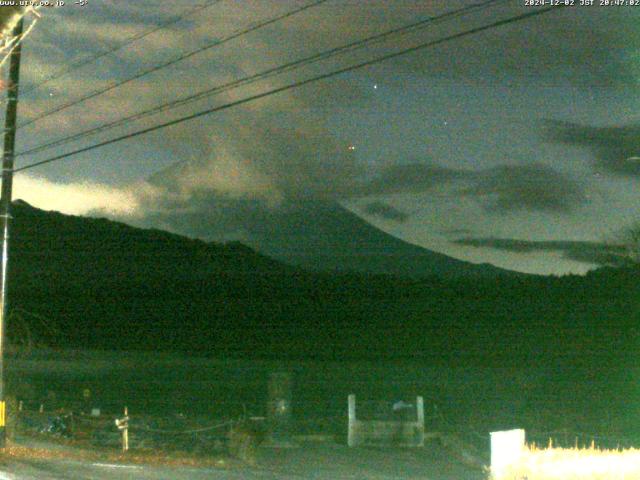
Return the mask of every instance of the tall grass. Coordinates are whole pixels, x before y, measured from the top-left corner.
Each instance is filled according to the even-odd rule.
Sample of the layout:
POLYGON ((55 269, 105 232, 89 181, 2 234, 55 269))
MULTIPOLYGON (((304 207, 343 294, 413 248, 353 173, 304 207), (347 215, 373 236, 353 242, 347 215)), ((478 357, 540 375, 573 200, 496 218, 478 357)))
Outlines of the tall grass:
POLYGON ((596 448, 593 444, 586 448, 555 448, 551 446, 541 449, 533 445, 525 448, 519 461, 498 477, 492 476, 492 480, 640 480, 640 449, 606 450, 596 448))

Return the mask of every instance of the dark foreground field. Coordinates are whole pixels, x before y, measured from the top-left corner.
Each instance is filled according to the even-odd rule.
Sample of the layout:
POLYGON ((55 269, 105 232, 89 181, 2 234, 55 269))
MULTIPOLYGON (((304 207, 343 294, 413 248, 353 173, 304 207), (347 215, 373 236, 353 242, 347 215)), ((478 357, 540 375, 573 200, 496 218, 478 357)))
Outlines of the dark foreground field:
MULTIPOLYGON (((483 471, 465 466, 465 455, 470 452, 488 464, 490 431, 524 427, 530 439, 545 443, 551 435, 559 443, 589 442, 592 438, 605 447, 637 445, 640 402, 628 400, 638 393, 639 368, 604 377, 599 371, 532 366, 528 368, 429 365, 427 361, 259 361, 195 358, 174 354, 43 350, 11 356, 7 362, 8 389, 24 402, 25 416, 38 417, 41 405, 45 412, 39 418, 46 423, 56 410, 101 409, 101 417, 112 431, 90 439, 96 448, 117 449, 118 435, 111 424, 127 405, 131 418, 132 451, 152 448, 171 456, 176 450, 202 455, 223 453, 224 429, 199 431, 240 417, 265 416, 269 373, 286 370, 292 374, 294 435, 315 440, 292 449, 257 448, 255 467, 232 461, 223 468, 108 466, 96 461, 25 459, 10 462, 3 471, 16 475, 5 478, 106 478, 359 478, 388 479, 421 478, 470 480, 483 478, 483 471), (352 449, 346 448, 347 394, 356 393, 359 404, 412 399, 417 395, 424 396, 427 432, 442 434, 418 450, 352 449)), ((21 442, 33 442, 33 437, 24 437, 21 442)), ((48 441, 46 435, 36 441, 48 441)))
POLYGON ((340 435, 346 432, 347 396, 353 392, 362 401, 412 399, 417 395, 424 396, 426 417, 433 428, 444 429, 443 421, 459 429, 486 432, 497 429, 520 427, 531 429, 577 429, 582 432, 629 436, 635 433, 633 425, 640 419, 640 402, 631 400, 640 396, 640 368, 599 371, 590 363, 587 369, 563 368, 563 364, 515 368, 506 363, 500 367, 477 367, 461 365, 431 365, 428 360, 366 361, 271 361, 227 360, 193 357, 178 354, 42 350, 13 356, 7 359, 8 388, 24 400, 25 406, 35 410, 42 402, 46 411, 82 403, 84 389, 90 391, 89 407, 99 407, 105 413, 119 414, 126 404, 132 417, 148 415, 161 416, 182 415, 209 418, 213 420, 236 418, 241 415, 265 415, 268 376, 275 371, 290 371, 293 379, 293 413, 299 433, 319 433, 340 435))
POLYGON ((0 480, 76 480, 85 479, 104 480, 137 479, 162 480, 198 480, 203 479, 222 480, 249 479, 262 480, 281 479, 285 480, 304 479, 330 480, 341 479, 402 480, 408 479, 433 480, 480 480, 485 478, 483 471, 470 469, 451 460, 444 451, 438 448, 430 448, 413 451, 390 451, 362 448, 353 449, 340 445, 302 445, 298 448, 280 450, 260 448, 257 466, 251 466, 236 462, 222 462, 217 467, 163 466, 122 462, 88 461, 57 459, 24 459, 8 462, 0 468, 0 480))

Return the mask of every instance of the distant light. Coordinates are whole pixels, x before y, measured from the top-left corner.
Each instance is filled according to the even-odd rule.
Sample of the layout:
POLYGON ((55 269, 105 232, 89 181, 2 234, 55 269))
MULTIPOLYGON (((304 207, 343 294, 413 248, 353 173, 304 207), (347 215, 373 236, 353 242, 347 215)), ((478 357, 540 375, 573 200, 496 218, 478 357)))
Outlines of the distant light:
POLYGON ((373 86, 374 89, 377 89, 378 87, 377 83, 376 85, 375 83, 373 86))
POLYGON ((353 151, 354 151, 356 147, 353 145, 349 145, 348 148, 348 150, 353 151))

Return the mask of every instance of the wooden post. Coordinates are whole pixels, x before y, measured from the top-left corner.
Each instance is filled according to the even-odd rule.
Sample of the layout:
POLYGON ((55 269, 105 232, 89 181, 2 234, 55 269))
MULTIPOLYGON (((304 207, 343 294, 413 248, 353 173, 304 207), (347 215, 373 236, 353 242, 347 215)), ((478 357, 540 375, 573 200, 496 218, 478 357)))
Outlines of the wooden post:
POLYGON ((128 427, 129 418, 128 413, 128 409, 125 405, 124 410, 124 417, 120 419, 116 418, 115 423, 116 427, 122 432, 122 449, 123 453, 127 452, 129 448, 128 427))
POLYGON ((75 434, 75 421, 73 412, 71 411, 69 414, 69 428, 72 439, 73 438, 75 434))
POLYGON ((356 436, 357 435, 356 428, 356 398, 355 394, 350 394, 348 397, 348 446, 351 447, 356 446, 358 442, 356 436))
POLYGON ((124 425, 122 438, 123 448, 123 452, 127 452, 129 448, 128 427, 128 409, 125 405, 124 410, 125 423, 124 425))
POLYGON ((5 118, 4 148, 2 162, 2 181, 0 199, 0 221, 2 234, 0 268, 0 448, 4 449, 6 445, 6 423, 5 419, 6 407, 4 369, 5 331, 9 312, 7 298, 7 293, 11 208, 14 161, 15 153, 14 153, 17 124, 18 93, 21 51, 21 41, 20 37, 23 31, 23 20, 21 17, 12 33, 13 40, 18 42, 10 56, 10 62, 7 107, 5 118))

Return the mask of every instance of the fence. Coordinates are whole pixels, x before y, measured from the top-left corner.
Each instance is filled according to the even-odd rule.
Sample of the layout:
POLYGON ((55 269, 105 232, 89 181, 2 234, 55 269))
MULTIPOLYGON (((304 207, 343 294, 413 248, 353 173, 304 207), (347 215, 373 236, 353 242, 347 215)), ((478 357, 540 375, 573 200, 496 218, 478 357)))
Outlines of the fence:
POLYGON ((114 413, 102 413, 98 416, 87 415, 65 410, 50 411, 37 409, 19 411, 18 434, 30 436, 44 434, 56 437, 67 438, 88 446, 114 448, 152 450, 156 449, 190 451, 206 450, 210 451, 223 450, 227 435, 231 427, 238 420, 224 419, 214 419, 203 417, 191 418, 170 414, 161 417, 145 415, 133 412, 132 416, 114 413))

